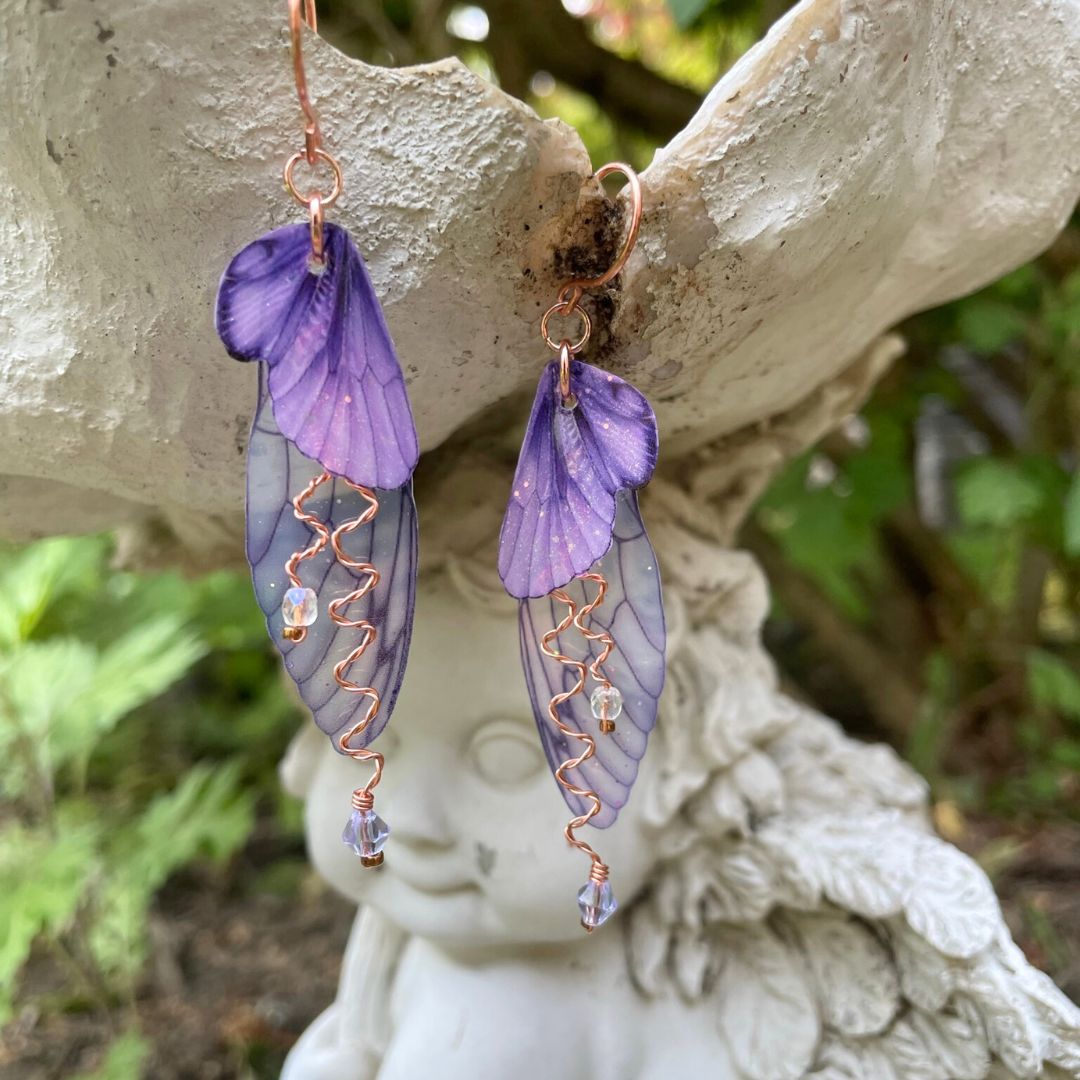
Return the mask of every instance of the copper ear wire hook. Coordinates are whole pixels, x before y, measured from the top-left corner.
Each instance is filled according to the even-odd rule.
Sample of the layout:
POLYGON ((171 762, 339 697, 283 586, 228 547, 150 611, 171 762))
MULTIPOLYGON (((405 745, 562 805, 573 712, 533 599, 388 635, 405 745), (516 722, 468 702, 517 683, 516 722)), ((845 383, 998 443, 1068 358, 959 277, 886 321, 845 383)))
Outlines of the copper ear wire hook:
POLYGON ((564 314, 571 314, 585 290, 601 287, 618 275, 625 265, 636 243, 642 214, 642 192, 639 177, 630 166, 621 162, 611 162, 596 171, 594 178, 599 182, 616 172, 625 176, 631 191, 631 209, 629 226, 623 245, 611 266, 602 274, 593 278, 574 279, 562 286, 559 291, 559 299, 564 305, 564 314))
POLYGON ((312 241, 312 262, 319 267, 324 264, 323 235, 323 211, 336 202, 343 188, 343 177, 339 162, 322 147, 322 134, 318 115, 311 101, 303 58, 302 39, 302 24, 306 24, 313 33, 317 30, 315 0, 289 0, 288 4, 291 53, 296 89, 304 119, 305 150, 292 154, 285 165, 283 176, 285 187, 294 198, 308 209, 312 241), (297 188, 294 178, 295 168, 303 159, 311 169, 322 162, 332 170, 333 182, 330 192, 324 193, 314 189, 304 193, 297 188))
POLYGON ((551 316, 556 313, 567 316, 577 313, 582 320, 583 328, 579 341, 569 347, 572 354, 579 352, 588 341, 591 333, 591 322, 586 312, 578 306, 585 290, 602 287, 618 275, 624 267, 636 245, 642 214, 642 192, 639 177, 630 166, 621 162, 613 162, 605 165, 596 171, 593 178, 600 182, 608 176, 617 173, 624 175, 627 179, 631 194, 630 220, 625 240, 614 261, 605 272, 596 277, 572 279, 559 288, 557 301, 544 314, 541 321, 541 334, 549 348, 558 353, 562 344, 553 340, 549 335, 548 326, 551 316))
POLYGON ((305 119, 305 157, 310 166, 315 166, 317 150, 321 149, 322 138, 318 115, 310 100, 303 58, 301 21, 305 22, 313 33, 317 33, 317 18, 314 0, 289 0, 288 7, 292 62, 297 93, 305 119))

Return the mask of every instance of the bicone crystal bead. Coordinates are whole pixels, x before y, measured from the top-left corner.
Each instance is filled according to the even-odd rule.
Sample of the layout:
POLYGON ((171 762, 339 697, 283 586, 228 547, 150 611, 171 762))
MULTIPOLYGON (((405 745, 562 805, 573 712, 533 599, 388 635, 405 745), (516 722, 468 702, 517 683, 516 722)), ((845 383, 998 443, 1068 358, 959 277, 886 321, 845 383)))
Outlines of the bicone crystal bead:
POLYGON ((615 686, 606 686, 600 685, 592 693, 590 699, 591 713, 596 720, 609 720, 613 721, 619 717, 623 708, 623 698, 621 693, 615 686))
POLYGON ((316 621, 318 614, 318 604, 317 595, 313 589, 301 587, 291 587, 286 592, 283 598, 281 608, 283 618, 286 625, 295 627, 312 625, 316 621))
POLYGON ((382 851, 390 834, 390 829, 384 820, 371 809, 365 810, 353 809, 342 833, 342 840, 348 846, 368 865, 378 865, 382 860, 382 851))
POLYGON ((609 881, 598 883, 590 879, 579 891, 577 895, 582 925, 588 930, 595 929, 607 921, 616 910, 618 905, 609 881))

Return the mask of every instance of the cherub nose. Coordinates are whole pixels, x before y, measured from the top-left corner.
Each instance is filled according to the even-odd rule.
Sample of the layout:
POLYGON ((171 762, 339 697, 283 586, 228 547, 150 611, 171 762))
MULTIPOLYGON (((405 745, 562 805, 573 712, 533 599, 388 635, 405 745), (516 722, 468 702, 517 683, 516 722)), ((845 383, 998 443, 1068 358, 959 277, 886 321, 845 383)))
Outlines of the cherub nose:
POLYGON ((445 769, 432 761, 408 760, 409 755, 402 754, 394 764, 393 788, 384 803, 388 821, 392 813, 393 843, 406 845, 418 851, 431 851, 444 850, 453 846, 456 834, 453 828, 446 783, 445 769))

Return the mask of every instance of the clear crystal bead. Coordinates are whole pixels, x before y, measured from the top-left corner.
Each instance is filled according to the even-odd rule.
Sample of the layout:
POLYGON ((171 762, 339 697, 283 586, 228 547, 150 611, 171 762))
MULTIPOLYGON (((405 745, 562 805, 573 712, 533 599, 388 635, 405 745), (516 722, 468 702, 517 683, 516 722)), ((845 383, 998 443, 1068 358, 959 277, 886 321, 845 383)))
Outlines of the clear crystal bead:
POLYGON ((301 587, 291 587, 285 593, 281 607, 283 618, 286 625, 295 627, 312 625, 316 621, 318 613, 318 606, 317 595, 313 589, 301 587))
POLYGON ((618 718, 622 711, 623 705, 623 698, 621 692, 614 686, 606 686, 600 685, 592 693, 590 699, 591 713, 596 720, 609 720, 613 721, 618 718))
POLYGON ((342 833, 342 840, 348 846, 368 865, 378 865, 382 860, 382 851, 390 834, 390 829, 386 822, 371 809, 365 810, 353 809, 342 833))
POLYGON ((588 930, 595 929, 607 921, 616 910, 618 906, 609 880, 600 884, 590 879, 579 891, 577 895, 578 904, 581 914, 582 925, 588 930))

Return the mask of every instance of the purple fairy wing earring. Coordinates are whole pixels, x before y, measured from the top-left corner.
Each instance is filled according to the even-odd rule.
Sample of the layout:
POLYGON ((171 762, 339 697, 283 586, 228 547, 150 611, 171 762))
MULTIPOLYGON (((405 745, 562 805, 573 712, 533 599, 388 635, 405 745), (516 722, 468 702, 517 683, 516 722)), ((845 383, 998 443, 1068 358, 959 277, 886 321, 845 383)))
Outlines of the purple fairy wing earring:
MULTIPOLYGON (((404 674, 412 628, 417 566, 417 526, 411 479, 420 451, 401 368, 365 264, 345 229, 324 221, 324 211, 338 199, 344 182, 338 162, 323 149, 319 121, 308 95, 301 48, 301 0, 288 0, 292 53, 298 95, 305 119, 305 149, 290 156, 283 173, 287 190, 308 209, 309 222, 274 229, 238 252, 224 272, 217 297, 216 326, 227 351, 237 360, 261 360, 257 410, 248 449, 247 550, 255 592, 286 668, 317 723, 343 755, 374 764, 370 780, 355 791, 343 838, 366 866, 379 866, 390 829, 374 811, 374 792, 383 772, 383 756, 369 746, 387 724, 404 674), (329 193, 298 191, 293 175, 300 162, 329 168, 334 182, 329 193)), ((303 0, 303 21, 316 30, 314 0, 303 0)))
POLYGON ((507 592, 519 600, 519 629, 524 672, 545 755, 574 817, 565 828, 566 840, 591 858, 590 878, 577 895, 583 926, 590 932, 608 919, 616 907, 607 867, 593 848, 574 834, 581 826, 609 827, 628 798, 653 727, 664 682, 666 633, 657 561, 640 515, 636 490, 650 479, 657 461, 658 439, 655 415, 646 398, 627 381, 575 358, 591 336, 591 321, 579 304, 585 289, 602 286, 619 274, 636 240, 641 214, 641 188, 635 173, 626 164, 612 163, 597 171, 597 180, 617 171, 628 178, 632 201, 628 237, 612 268, 598 278, 568 282, 543 318, 540 330, 547 345, 559 355, 541 374, 500 535, 499 573, 507 592), (553 314, 580 317, 583 329, 578 342, 552 340, 547 327, 553 314))

